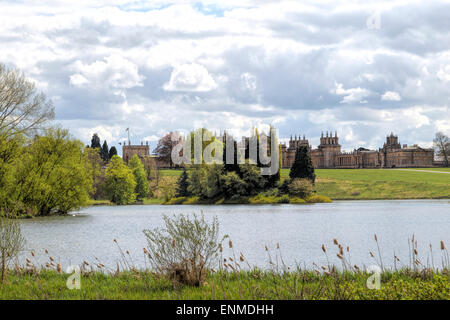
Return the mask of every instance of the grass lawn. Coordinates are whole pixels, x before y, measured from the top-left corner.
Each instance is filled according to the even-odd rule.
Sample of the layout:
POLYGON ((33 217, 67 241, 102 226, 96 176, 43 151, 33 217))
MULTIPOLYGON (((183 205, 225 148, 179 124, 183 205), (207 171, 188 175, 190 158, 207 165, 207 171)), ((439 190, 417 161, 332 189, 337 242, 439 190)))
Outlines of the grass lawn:
POLYGON ((317 169, 317 180, 316 187, 319 195, 326 195, 332 199, 336 200, 341 199, 416 199, 439 198, 450 198, 450 174, 439 173, 384 169, 317 169))
POLYGON ((164 277, 158 277, 147 271, 123 272, 116 275, 97 272, 81 275, 81 288, 70 290, 66 287, 67 274, 59 274, 55 271, 41 271, 37 274, 13 271, 9 273, 7 283, 0 285, 0 299, 133 299, 283 299, 437 299, 450 299, 450 277, 448 273, 431 272, 427 273, 406 271, 398 272, 385 272, 381 274, 381 283, 380 290, 366 288, 366 280, 371 275, 363 272, 353 272, 325 274, 318 274, 312 271, 291 272, 283 274, 255 270, 249 271, 223 272, 209 275, 206 280, 206 284, 200 287, 181 286, 175 289, 169 280, 164 277))
MULTIPOLYGON (((442 198, 450 198, 450 174, 445 174, 411 171, 392 169, 316 169, 317 178, 316 183, 317 194, 327 196, 334 200, 361 199, 419 199, 442 198)), ((179 176, 182 170, 162 170, 162 176, 179 176)), ((450 168, 417 168, 417 170, 434 171, 446 171, 450 172, 450 168)), ((289 177, 289 169, 282 169, 281 174, 282 179, 289 177)))

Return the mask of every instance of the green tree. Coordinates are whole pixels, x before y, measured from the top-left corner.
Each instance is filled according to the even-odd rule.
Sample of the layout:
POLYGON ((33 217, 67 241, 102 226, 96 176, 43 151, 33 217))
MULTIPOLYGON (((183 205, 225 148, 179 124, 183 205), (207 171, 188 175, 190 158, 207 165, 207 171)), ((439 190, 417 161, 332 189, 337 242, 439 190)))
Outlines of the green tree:
POLYGON ((87 163, 83 154, 84 144, 80 141, 72 138, 66 129, 46 129, 45 135, 35 136, 31 144, 25 147, 21 155, 21 161, 16 163, 15 186, 10 195, 16 203, 21 203, 23 207, 37 215, 63 214, 86 205, 92 188, 93 179, 87 163))
POLYGON ((135 154, 131 159, 130 158, 129 167, 133 173, 134 177, 135 177, 136 183, 135 191, 138 200, 141 200, 147 197, 149 193, 149 183, 148 183, 146 171, 145 172, 144 166, 138 156, 135 154))
POLYGON ((105 173, 103 167, 104 163, 99 154, 98 149, 89 148, 85 148, 84 153, 86 164, 87 169, 89 174, 93 180, 93 186, 90 194, 95 200, 100 199, 105 197, 104 191, 104 187, 105 173))
POLYGON ((294 162, 290 170, 289 175, 291 179, 300 178, 304 178, 309 179, 313 184, 315 181, 315 176, 314 167, 311 160, 307 146, 299 146, 296 151, 295 158, 294 162))
POLYGON ((131 203, 136 200, 135 187, 136 189, 136 181, 134 176, 132 172, 124 163, 122 159, 118 156, 113 156, 111 160, 107 166, 106 173, 105 188, 110 201, 111 200, 114 203, 123 205, 131 203))
POLYGON ((113 145, 109 151, 109 155, 108 160, 110 160, 113 156, 118 154, 117 150, 115 146, 114 147, 113 145))
POLYGON ((90 147, 94 149, 101 149, 101 146, 100 139, 97 133, 94 133, 91 140, 91 145, 90 147))
POLYGON ((100 155, 103 160, 103 161, 108 162, 109 160, 109 150, 108 145, 106 140, 105 140, 102 146, 100 151, 100 155))
POLYGON ((178 179, 177 184, 177 189, 176 196, 178 197, 182 197, 189 196, 190 194, 188 190, 189 183, 188 182, 188 174, 186 168, 183 168, 183 172, 182 173, 178 179))

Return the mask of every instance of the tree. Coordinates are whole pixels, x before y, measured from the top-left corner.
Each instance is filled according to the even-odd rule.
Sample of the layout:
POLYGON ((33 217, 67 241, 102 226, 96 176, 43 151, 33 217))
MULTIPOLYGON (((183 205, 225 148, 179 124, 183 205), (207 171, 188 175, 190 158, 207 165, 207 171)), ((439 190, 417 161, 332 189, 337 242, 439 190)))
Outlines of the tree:
POLYGON ((103 167, 104 163, 100 156, 100 155, 97 149, 85 148, 84 153, 86 164, 87 169, 89 174, 92 178, 93 182, 92 189, 90 194, 95 200, 99 199, 104 198, 104 193, 103 186, 105 178, 104 176, 105 174, 103 167))
POLYGON ((105 140, 100 151, 100 155, 103 160, 103 161, 108 162, 109 160, 109 150, 108 145, 106 140, 105 140))
POLYGON ((134 176, 132 172, 124 163, 122 159, 118 156, 113 156, 111 160, 107 166, 106 173, 105 188, 110 201, 111 200, 114 203, 123 205, 131 203, 135 201, 136 197, 135 191, 136 185, 136 181, 134 176))
POLYGON ((450 140, 448 136, 441 132, 437 132, 435 138, 433 141, 434 143, 434 147, 438 155, 443 157, 444 161, 444 165, 447 167, 449 166, 450 148, 450 140))
POLYGON ((6 274, 8 267, 8 263, 12 260, 16 258, 20 252, 24 249, 25 243, 25 239, 22 235, 19 221, 0 216, 0 255, 1 277, 1 282, 4 283, 6 279, 6 274))
POLYGON ((134 177, 135 177, 136 183, 135 191, 138 200, 141 200, 147 197, 149 193, 149 185, 144 167, 144 166, 137 155, 135 153, 131 159, 129 163, 129 167, 133 173, 134 177))
POLYGON ((162 160, 167 163, 169 163, 171 168, 173 165, 172 159, 171 157, 172 149, 178 144, 181 139, 181 138, 178 133, 174 132, 170 132, 163 137, 159 140, 157 146, 154 151, 160 158, 162 160))
POLYGON ((118 154, 117 150, 115 146, 112 146, 110 150, 109 151, 109 156, 108 160, 110 160, 113 156, 118 154))
POLYGON ((183 172, 182 173, 178 179, 177 184, 177 189, 176 196, 178 197, 182 197, 189 196, 190 194, 188 190, 189 183, 188 182, 188 176, 186 168, 183 168, 183 172))
POLYGON ((315 176, 314 169, 308 150, 307 146, 299 146, 296 151, 295 158, 294 162, 290 170, 290 174, 289 175, 291 179, 300 178, 305 178, 310 180, 313 184, 315 180, 315 176))
POLYGON ((97 133, 94 133, 91 140, 91 145, 90 147, 94 149, 96 148, 101 149, 101 146, 100 139, 97 133))
POLYGON ((35 215, 63 214, 86 205, 92 190, 93 177, 83 152, 84 146, 82 142, 72 138, 66 129, 45 129, 45 134, 34 138, 31 144, 23 149, 20 162, 16 162, 15 183, 13 188, 10 192, 10 196, 16 204, 21 204, 35 215))
POLYGON ((54 118, 54 108, 52 104, 43 93, 37 92, 34 83, 28 80, 19 70, 7 69, 4 65, 0 64, 0 133, 7 137, 17 134, 24 134, 30 136, 43 128, 48 121, 54 118))

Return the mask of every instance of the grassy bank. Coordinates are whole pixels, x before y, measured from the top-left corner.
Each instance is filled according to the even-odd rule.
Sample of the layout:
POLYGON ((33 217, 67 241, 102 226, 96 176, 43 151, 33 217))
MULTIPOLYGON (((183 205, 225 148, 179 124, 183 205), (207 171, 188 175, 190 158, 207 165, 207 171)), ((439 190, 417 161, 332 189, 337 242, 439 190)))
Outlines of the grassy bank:
POLYGON ((413 199, 450 198, 450 174, 389 169, 323 169, 317 171, 316 187, 318 195, 326 195, 335 200, 358 199, 413 199))
POLYGON ((60 274, 55 271, 42 271, 38 273, 30 273, 15 271, 10 273, 6 284, 0 286, 0 299, 422 299, 450 299, 450 277, 448 273, 438 272, 414 272, 405 270, 394 272, 385 272, 381 274, 381 284, 380 289, 368 289, 366 284, 369 274, 363 272, 327 273, 318 273, 311 271, 288 272, 284 274, 254 270, 250 271, 210 273, 206 280, 206 284, 200 287, 183 286, 175 288, 168 279, 143 271, 129 272, 122 272, 118 274, 106 274, 98 272, 86 273, 81 276, 81 289, 69 290, 66 286, 68 274, 60 274))
MULTIPOLYGON (((406 170, 400 169, 316 169, 316 188, 318 196, 328 197, 333 200, 370 200, 393 199, 450 199, 450 174, 440 173, 434 171, 450 172, 450 168, 410 168, 406 170)), ((227 203, 248 204, 304 203, 325 202, 329 201, 300 201, 296 198, 288 199, 284 197, 270 197, 259 195, 254 197, 230 200, 225 201, 219 198, 206 201, 199 201, 194 198, 170 200, 168 204, 208 204, 227 203)), ((182 170, 166 169, 161 171, 161 175, 175 182, 182 170)), ((144 200, 143 204, 162 204, 166 201, 161 198, 150 198, 144 200)), ((281 179, 289 178, 289 169, 281 169, 281 179)), ((109 205, 109 201, 91 201, 90 205, 109 205)))

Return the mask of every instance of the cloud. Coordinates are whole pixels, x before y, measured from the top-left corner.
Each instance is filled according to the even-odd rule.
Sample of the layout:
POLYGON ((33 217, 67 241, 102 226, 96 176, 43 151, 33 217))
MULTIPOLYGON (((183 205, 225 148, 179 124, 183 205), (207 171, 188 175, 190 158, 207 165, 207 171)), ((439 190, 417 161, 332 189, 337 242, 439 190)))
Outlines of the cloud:
POLYGON ((367 97, 371 94, 369 90, 358 87, 356 88, 344 89, 342 84, 338 83, 336 83, 336 87, 334 92, 338 95, 342 95, 344 96, 340 103, 352 104, 353 103, 368 103, 366 102, 368 101, 363 99, 367 97))
POLYGON ((387 91, 382 95, 381 100, 386 101, 401 101, 401 97, 397 92, 391 91, 387 91))
POLYGON ((203 66, 196 64, 185 64, 175 67, 171 74, 170 79, 168 83, 164 84, 164 90, 169 91, 177 91, 200 92, 207 92, 213 90, 217 87, 217 84, 208 72, 208 70, 203 66))
POLYGON ((379 147, 390 130, 398 133, 404 143, 430 142, 438 129, 450 134, 448 85, 450 80, 450 2, 437 0, 398 2, 357 0, 345 3, 302 1, 233 0, 221 1, 168 0, 142 1, 117 0, 21 2, 5 0, 0 11, 0 62, 22 69, 55 104, 57 121, 69 128, 74 135, 88 143, 93 132, 97 131, 110 145, 126 139, 125 128, 131 127, 133 143, 148 140, 155 146, 157 138, 170 131, 187 131, 199 126, 206 126, 216 131, 227 129, 240 134, 247 132, 253 126, 276 124, 282 138, 293 134, 306 134, 316 146, 322 130, 337 130, 344 148, 350 149, 357 145, 379 147), (381 12, 379 29, 367 28, 367 19, 375 12, 381 12))

